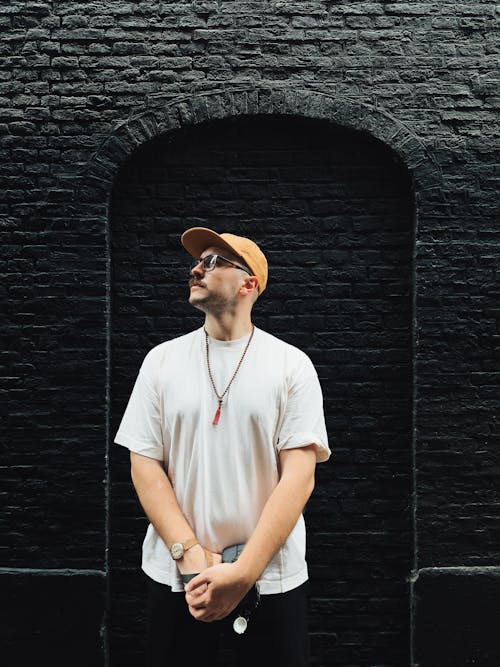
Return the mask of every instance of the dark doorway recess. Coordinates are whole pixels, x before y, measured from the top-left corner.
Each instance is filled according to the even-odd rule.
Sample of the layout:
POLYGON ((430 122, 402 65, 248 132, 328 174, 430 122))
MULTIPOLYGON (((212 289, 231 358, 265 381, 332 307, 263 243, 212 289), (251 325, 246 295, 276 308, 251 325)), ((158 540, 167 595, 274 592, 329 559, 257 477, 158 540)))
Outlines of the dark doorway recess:
MULTIPOLYGON (((394 152, 369 136, 323 121, 287 116, 254 116, 207 122, 158 137, 139 148, 120 169, 114 185, 111 204, 112 309, 111 439, 115 434, 142 359, 150 347, 202 325, 201 313, 187 304, 188 258, 180 245, 179 236, 188 226, 198 225, 251 236, 261 243, 270 263, 269 287, 255 308, 255 323, 306 351, 316 365, 323 388, 333 459, 317 468, 317 486, 306 510, 311 586, 311 630, 313 665, 401 667, 410 663, 410 574, 414 549, 411 518, 412 462, 412 298, 414 230, 413 196, 410 175, 394 152)), ((140 570, 141 543, 147 526, 130 481, 127 450, 111 446, 111 659, 113 667, 143 664, 145 599, 140 570)), ((220 664, 229 664, 223 649, 220 664)))

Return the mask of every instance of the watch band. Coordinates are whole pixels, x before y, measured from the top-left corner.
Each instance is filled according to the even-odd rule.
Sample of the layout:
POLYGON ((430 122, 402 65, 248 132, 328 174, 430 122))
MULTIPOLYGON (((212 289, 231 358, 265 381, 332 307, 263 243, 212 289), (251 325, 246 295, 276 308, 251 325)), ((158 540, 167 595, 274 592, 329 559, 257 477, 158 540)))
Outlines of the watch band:
POLYGON ((199 544, 199 543, 196 537, 194 537, 187 541, 188 542, 183 543, 184 551, 184 552, 196 545, 199 544))

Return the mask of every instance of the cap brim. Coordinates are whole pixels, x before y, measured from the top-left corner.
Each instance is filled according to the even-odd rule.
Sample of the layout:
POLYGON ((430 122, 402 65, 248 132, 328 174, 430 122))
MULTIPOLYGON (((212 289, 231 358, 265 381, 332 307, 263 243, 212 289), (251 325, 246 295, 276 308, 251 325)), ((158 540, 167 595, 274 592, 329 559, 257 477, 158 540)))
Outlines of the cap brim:
POLYGON ((239 256, 239 254, 217 233, 211 229, 200 227, 194 227, 185 231, 181 237, 181 242, 184 247, 195 259, 199 259, 201 255, 208 247, 215 246, 224 248, 239 256))

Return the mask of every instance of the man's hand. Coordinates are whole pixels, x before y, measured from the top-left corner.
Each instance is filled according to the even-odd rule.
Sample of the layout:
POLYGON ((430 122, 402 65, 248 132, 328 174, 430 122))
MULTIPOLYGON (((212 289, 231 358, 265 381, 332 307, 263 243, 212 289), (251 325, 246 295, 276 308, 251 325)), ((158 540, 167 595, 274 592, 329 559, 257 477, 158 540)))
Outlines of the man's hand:
POLYGON ((221 555, 204 549, 201 545, 197 544, 192 547, 185 552, 183 558, 177 561, 177 566, 180 573, 185 574, 200 573, 206 569, 209 564, 217 564, 221 562, 221 555))
POLYGON ((188 583, 186 587, 186 599, 190 612, 195 619, 206 622, 210 622, 224 618, 233 611, 254 583, 247 579, 236 561, 235 563, 222 563, 207 569, 188 583))

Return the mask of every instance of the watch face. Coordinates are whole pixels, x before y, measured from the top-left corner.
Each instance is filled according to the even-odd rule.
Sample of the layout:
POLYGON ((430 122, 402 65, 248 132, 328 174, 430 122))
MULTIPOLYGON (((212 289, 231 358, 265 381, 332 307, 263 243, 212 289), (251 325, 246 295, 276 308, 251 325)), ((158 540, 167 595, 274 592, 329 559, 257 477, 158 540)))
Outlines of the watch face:
POLYGON ((176 560, 182 558, 184 552, 184 548, 182 544, 180 543, 174 543, 171 548, 171 554, 173 559, 176 560))

